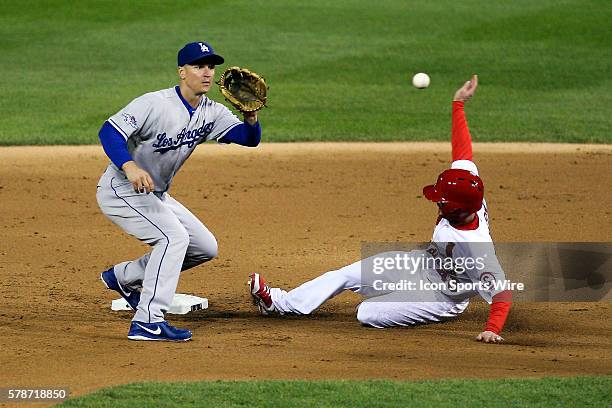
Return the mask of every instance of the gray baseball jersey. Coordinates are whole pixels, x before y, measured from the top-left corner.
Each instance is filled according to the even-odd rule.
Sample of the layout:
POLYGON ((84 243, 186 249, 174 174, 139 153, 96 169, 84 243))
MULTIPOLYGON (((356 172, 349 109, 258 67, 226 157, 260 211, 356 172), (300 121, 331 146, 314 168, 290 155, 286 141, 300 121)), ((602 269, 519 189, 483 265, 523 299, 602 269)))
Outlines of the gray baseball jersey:
MULTIPOLYGON (((218 140, 234 127, 242 122, 227 107, 204 96, 195 111, 179 96, 178 88, 171 88, 145 94, 135 99, 124 108, 108 119, 109 123, 127 139, 128 150, 137 165, 148 172, 152 177, 156 191, 163 192, 168 190, 174 176, 199 143, 211 140, 218 140)), ((118 170, 112 162, 111 166, 118 170)))

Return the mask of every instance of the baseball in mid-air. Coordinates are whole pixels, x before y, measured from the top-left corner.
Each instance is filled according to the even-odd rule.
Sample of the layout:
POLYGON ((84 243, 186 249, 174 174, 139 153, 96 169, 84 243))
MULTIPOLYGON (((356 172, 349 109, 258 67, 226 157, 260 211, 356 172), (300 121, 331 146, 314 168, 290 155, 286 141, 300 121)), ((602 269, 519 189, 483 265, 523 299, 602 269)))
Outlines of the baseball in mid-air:
POLYGON ((419 89, 423 89, 428 87, 430 83, 430 78, 427 74, 423 73, 418 73, 413 76, 412 81, 413 86, 414 86, 419 89))

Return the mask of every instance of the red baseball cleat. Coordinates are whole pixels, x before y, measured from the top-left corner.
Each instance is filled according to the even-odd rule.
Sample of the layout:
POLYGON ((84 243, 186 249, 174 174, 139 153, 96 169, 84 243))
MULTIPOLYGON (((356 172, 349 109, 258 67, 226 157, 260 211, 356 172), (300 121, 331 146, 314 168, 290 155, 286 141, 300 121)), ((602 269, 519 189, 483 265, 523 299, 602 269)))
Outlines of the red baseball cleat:
POLYGON ((268 285, 263 277, 257 273, 252 273, 249 278, 248 284, 249 284, 250 293, 253 299, 253 303, 259 308, 260 313, 265 316, 277 311, 272 301, 270 293, 270 289, 268 285))

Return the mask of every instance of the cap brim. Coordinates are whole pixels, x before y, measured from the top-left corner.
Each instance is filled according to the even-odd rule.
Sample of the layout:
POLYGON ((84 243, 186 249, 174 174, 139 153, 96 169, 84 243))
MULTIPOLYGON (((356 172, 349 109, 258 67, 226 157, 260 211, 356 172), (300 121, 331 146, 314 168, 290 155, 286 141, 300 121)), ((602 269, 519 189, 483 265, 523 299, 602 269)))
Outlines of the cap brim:
POLYGON ((215 65, 220 65, 224 63, 224 58, 216 54, 212 54, 203 57, 192 60, 193 61, 186 62, 186 64, 191 65, 195 65, 199 63, 202 64, 207 63, 211 63, 215 65))
POLYGON ((429 185, 423 188, 423 193, 425 197, 429 200, 433 202, 438 202, 442 200, 442 196, 441 193, 436 190, 434 185, 429 185))

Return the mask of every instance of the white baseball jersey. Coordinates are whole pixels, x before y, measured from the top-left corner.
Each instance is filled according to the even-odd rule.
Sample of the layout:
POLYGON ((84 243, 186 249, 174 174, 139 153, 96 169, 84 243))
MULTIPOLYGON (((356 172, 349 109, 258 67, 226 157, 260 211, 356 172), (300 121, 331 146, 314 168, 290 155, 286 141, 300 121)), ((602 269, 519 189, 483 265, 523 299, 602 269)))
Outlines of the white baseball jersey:
MULTIPOLYGON (((108 119, 109 123, 124 136, 127 142, 128 150, 137 165, 151 175, 157 192, 167 191, 174 176, 199 143, 211 140, 218 140, 234 127, 242 122, 225 106, 203 96, 199 105, 193 110, 180 95, 178 86, 145 94, 135 99, 124 108, 108 119)), ((111 162, 110 166, 117 170, 116 166, 111 162)))
MULTIPOLYGON (((492 285, 494 281, 505 282, 505 274, 496 256, 492 239, 490 235, 489 224, 486 201, 483 200, 483 206, 477 213, 477 219, 470 229, 460 229, 452 226, 447 219, 441 218, 435 227, 430 245, 426 251, 431 255, 439 260, 453 258, 453 265, 459 265, 471 259, 466 265, 453 269, 438 268, 429 272, 428 277, 431 282, 440 283, 444 281, 446 290, 441 291, 446 295, 457 300, 464 300, 478 294, 490 304, 494 295, 504 290, 497 289, 492 285), (472 290, 467 289, 470 285, 460 285, 452 284, 451 279, 457 283, 475 283, 482 282, 482 285, 472 285, 472 290), (467 288, 461 291, 461 287, 467 288)), ((467 170, 478 176, 477 166, 469 160, 459 160, 452 163, 451 168, 467 170)))

